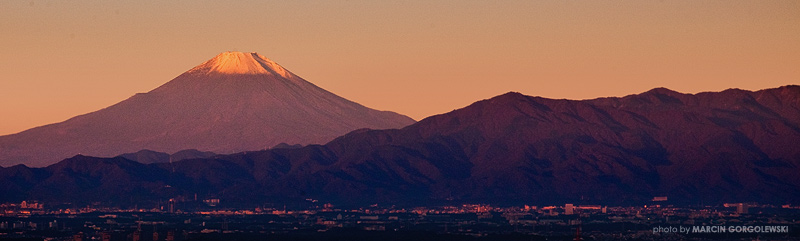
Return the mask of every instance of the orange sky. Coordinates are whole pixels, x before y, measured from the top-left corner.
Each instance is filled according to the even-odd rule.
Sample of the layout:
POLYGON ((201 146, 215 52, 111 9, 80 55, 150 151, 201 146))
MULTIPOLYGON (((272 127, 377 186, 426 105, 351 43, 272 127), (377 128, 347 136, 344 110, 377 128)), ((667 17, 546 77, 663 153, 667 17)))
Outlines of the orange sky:
POLYGON ((287 2, 245 1, 0 1, 0 135, 13 133, 37 126, 61 121, 114 104, 139 92, 146 92, 224 51, 258 52, 320 87, 372 108, 395 111, 419 119, 465 106, 475 101, 511 91, 552 98, 581 99, 639 93, 655 87, 665 87, 683 92, 717 91, 729 88, 760 89, 800 83, 800 1, 380 1, 291 1, 287 2))

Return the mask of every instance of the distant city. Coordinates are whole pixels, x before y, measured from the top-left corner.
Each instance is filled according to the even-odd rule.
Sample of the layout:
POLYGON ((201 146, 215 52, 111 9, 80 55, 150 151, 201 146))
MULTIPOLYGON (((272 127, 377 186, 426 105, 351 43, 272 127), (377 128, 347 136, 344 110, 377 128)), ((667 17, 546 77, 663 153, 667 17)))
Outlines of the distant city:
POLYGON ((650 204, 639 206, 611 206, 566 204, 555 206, 531 206, 502 207, 483 204, 469 204, 428 207, 403 207, 374 205, 358 208, 339 208, 332 204, 309 199, 306 208, 291 208, 272 204, 250 209, 221 208, 225 204, 218 199, 207 199, 190 204, 168 200, 156 207, 123 209, 91 205, 71 208, 69 204, 50 205, 34 201, 0 204, 0 240, 49 240, 158 241, 193 240, 461 240, 800 240, 800 207, 789 205, 776 206, 753 203, 729 203, 719 206, 678 206, 662 204, 667 198, 658 196, 650 204))

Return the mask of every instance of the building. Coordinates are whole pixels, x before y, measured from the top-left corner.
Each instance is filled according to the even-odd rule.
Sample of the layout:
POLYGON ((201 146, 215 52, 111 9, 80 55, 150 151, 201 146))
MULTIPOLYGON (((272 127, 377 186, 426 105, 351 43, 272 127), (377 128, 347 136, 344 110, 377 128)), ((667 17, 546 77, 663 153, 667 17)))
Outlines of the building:
POLYGON ((564 209, 565 210, 564 213, 566 215, 573 215, 574 213, 574 205, 572 204, 565 204, 564 209))
POLYGON ((78 232, 80 233, 73 235, 73 241, 83 241, 84 237, 84 234, 82 232, 78 232))
POLYGON ((737 207, 737 213, 740 214, 747 214, 748 212, 748 206, 746 204, 742 203, 738 203, 736 207, 737 207))
POLYGON ((657 202, 666 201, 668 200, 667 196, 663 196, 659 197, 654 197, 652 200, 652 201, 657 202))
POLYGON ((175 200, 173 199, 169 199, 168 205, 168 209, 169 213, 175 213, 175 200))
POLYGON ((211 199, 206 199, 202 201, 207 205, 213 207, 219 205, 220 201, 219 199, 213 198, 211 199))

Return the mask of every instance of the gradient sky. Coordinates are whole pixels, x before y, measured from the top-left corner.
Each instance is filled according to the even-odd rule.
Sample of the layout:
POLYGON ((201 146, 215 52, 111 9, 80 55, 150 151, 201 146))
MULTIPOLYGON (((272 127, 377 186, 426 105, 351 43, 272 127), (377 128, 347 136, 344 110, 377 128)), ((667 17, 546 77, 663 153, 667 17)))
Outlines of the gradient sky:
POLYGON ((583 99, 639 93, 659 86, 690 93, 738 88, 754 90, 800 83, 800 1, 355 1, 212 1, 208 0, 132 1, 24 1, 0 1, 0 135, 13 133, 44 124, 58 122, 114 104, 140 92, 147 92, 224 51, 258 52, 318 86, 372 108, 395 111, 419 119, 451 110, 510 91, 551 98, 583 99))

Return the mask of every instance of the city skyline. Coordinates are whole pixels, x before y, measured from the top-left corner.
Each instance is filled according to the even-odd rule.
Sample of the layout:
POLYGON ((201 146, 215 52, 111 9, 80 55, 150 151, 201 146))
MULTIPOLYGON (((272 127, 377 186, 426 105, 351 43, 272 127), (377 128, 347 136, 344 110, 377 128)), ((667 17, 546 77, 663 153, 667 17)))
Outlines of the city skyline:
POLYGON ((225 4, 210 1, 134 2, 64 2, 17 1, 0 3, 0 30, 9 34, 0 39, 0 49, 5 57, 0 60, 0 115, 6 116, 0 126, 0 135, 10 134, 94 111, 160 86, 192 66, 224 51, 257 52, 281 64, 314 84, 369 107, 401 113, 417 120, 454 109, 510 91, 551 98, 584 99, 632 94, 659 87, 690 93, 738 88, 756 90, 797 83, 800 73, 796 66, 800 59, 800 25, 800 3, 791 1, 665 2, 595 2, 580 4, 550 1, 534 2, 404 2, 382 3, 361 2, 267 3, 248 1, 225 4))

